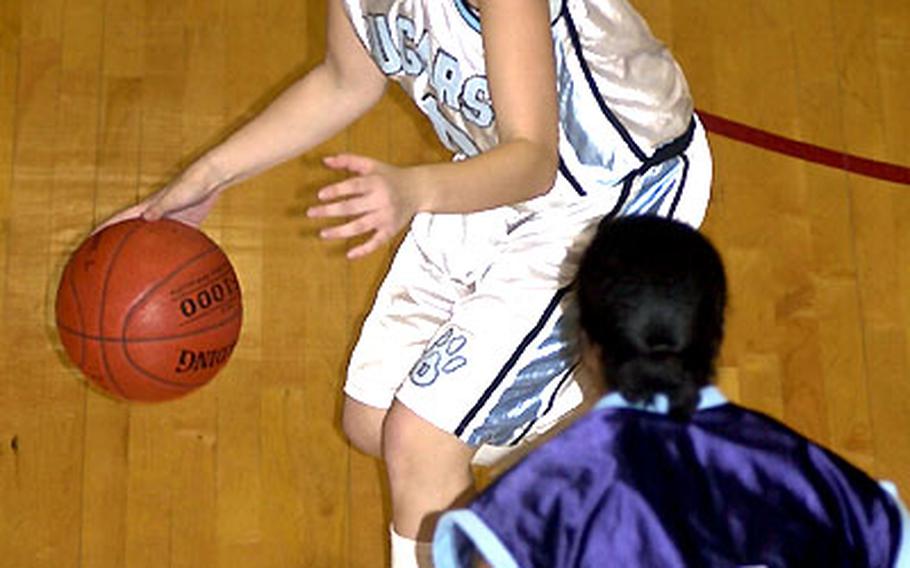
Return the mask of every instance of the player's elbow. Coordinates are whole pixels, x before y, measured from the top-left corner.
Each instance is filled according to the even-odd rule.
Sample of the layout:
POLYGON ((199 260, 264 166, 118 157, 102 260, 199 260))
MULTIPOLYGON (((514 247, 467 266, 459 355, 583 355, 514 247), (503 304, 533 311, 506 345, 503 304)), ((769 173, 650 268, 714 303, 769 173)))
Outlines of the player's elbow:
POLYGON ((502 124, 499 129, 500 144, 511 147, 511 165, 519 174, 527 198, 538 197, 550 191, 556 180, 559 159, 558 146, 558 127, 554 120, 552 124, 544 119, 530 124, 517 125, 513 124, 502 124))
POLYGON ((533 145, 535 146, 531 162, 533 166, 533 180, 531 184, 534 189, 533 194, 533 198, 547 193, 553 186, 556 179, 558 167, 558 152, 556 144, 546 144, 538 143, 533 145))
POLYGON ((521 134, 513 133, 501 134, 501 140, 513 146, 513 166, 519 169, 528 198, 538 197, 548 192, 552 187, 556 180, 558 165, 558 138, 554 127, 553 131, 546 129, 531 130, 521 134))

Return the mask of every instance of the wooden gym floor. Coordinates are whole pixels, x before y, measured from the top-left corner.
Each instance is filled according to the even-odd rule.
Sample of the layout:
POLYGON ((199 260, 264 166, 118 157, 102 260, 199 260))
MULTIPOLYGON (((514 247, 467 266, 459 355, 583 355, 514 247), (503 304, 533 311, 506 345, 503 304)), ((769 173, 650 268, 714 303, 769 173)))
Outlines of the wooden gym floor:
MULTIPOLYGON (((447 158, 395 88, 372 114, 316 151, 230 191, 203 227, 233 258, 245 289, 246 317, 241 342, 229 366, 212 385, 180 401, 158 405, 126 405, 90 391, 63 357, 52 322, 55 287, 65 258, 95 223, 153 190, 321 57, 324 9, 323 0, 0 0, 0 567, 327 567, 384 566, 386 525, 378 464, 350 450, 338 432, 339 395, 346 357, 390 252, 352 264, 313 236, 315 225, 301 215, 315 188, 332 178, 317 163, 324 154, 348 149, 400 164, 447 158)), ((892 479, 910 497, 910 186, 849 173, 712 134, 716 171, 715 195, 704 230, 716 241, 728 263, 733 297, 719 383, 730 397, 773 415, 840 452, 875 476, 892 479)), ((903 0, 829 0, 738 2, 715 0, 635 0, 658 36, 672 47, 685 68, 700 110, 793 139, 905 167, 910 163, 910 4, 903 0)))

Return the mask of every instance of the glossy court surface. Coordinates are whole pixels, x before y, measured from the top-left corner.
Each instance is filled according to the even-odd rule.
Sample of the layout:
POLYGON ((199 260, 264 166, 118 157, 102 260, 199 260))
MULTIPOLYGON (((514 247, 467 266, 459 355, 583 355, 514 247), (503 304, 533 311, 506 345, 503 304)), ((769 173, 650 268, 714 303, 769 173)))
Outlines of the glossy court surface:
MULTIPOLYGON (((316 188, 333 178, 319 164, 320 155, 347 149, 399 164, 446 159, 427 126, 395 88, 369 116, 318 149, 229 191, 203 227, 235 262, 245 293, 246 314, 241 339, 228 368, 209 386, 183 400, 159 405, 127 405, 88 389, 65 358, 54 329, 53 302, 60 271, 68 255, 98 221, 154 190, 322 57, 324 4, 314 0, 1 0, 0 19, 0 567, 370 567, 384 565, 387 520, 378 464, 350 449, 340 435, 338 415, 345 360, 392 249, 351 264, 343 258, 343 246, 318 242, 315 224, 302 215, 316 188)), ((910 64, 910 4, 903 0, 784 1, 634 0, 661 39, 672 47, 688 76, 699 109, 719 119, 711 141, 715 156, 715 192, 704 230, 720 248, 728 264, 732 295, 727 340, 721 360, 720 387, 734 400, 761 409, 842 453, 872 475, 896 481, 906 498, 910 488, 910 185, 872 177, 890 166, 851 174, 845 154, 902 169, 910 165, 910 64), (750 127, 798 144, 789 154, 750 127), (831 151, 835 162, 810 161, 809 146, 831 151)))

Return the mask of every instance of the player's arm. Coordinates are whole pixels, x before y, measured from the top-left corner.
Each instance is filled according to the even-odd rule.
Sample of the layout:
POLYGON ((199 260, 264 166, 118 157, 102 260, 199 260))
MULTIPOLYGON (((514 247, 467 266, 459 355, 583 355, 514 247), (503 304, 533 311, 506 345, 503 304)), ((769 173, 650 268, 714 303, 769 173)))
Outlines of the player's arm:
POLYGON ((497 147, 480 155, 460 162, 397 168, 361 156, 345 155, 327 158, 328 167, 350 171, 357 176, 321 189, 317 196, 327 204, 311 208, 310 215, 316 217, 352 217, 348 222, 322 231, 323 238, 338 239, 372 234, 367 240, 350 251, 348 257, 360 257, 374 250, 398 231, 419 211, 448 213, 470 212, 523 201, 549 191, 556 174, 558 137, 555 68, 547 0, 480 0, 480 7, 489 87, 496 112, 499 143, 497 147))
POLYGON ((427 195, 421 206, 422 210, 441 212, 467 212, 526 200, 549 190, 555 177, 557 161, 557 112, 555 66, 547 0, 479 0, 489 89, 496 113, 497 131, 500 142, 496 148, 464 162, 414 168, 412 175, 418 179, 417 185, 427 188, 427 195))
POLYGON ((340 131, 373 106, 382 96, 388 81, 373 62, 359 40, 339 0, 329 0, 328 6, 326 55, 323 62, 289 87, 259 114, 192 164, 173 181, 138 205, 121 212, 105 222, 102 227, 121 220, 141 215, 149 220, 167 216, 195 225, 201 223, 213 205, 220 191, 312 148, 340 131))
POLYGON ((248 178, 278 163, 305 152, 339 132, 370 108, 381 98, 388 81, 376 66, 356 36, 339 0, 329 0, 328 5, 326 55, 323 62, 277 97, 264 111, 225 142, 208 153, 204 158, 220 175, 222 183, 233 182, 248 178))

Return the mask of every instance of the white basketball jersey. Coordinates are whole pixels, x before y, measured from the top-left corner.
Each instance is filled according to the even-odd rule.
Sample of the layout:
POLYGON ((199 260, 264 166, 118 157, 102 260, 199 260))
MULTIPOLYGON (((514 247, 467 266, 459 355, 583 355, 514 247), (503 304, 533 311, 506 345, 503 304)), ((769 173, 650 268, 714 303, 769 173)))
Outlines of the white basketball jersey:
MULTIPOLYGON (((564 302, 579 256, 599 220, 610 215, 654 214, 678 219, 698 227, 710 196, 711 158, 703 130, 693 117, 692 103, 684 77, 669 52, 653 37, 645 23, 625 0, 550 0, 559 111, 559 162, 555 185, 545 194, 520 203, 461 214, 418 212, 381 288, 351 360, 345 392, 355 400, 385 409, 396 398, 427 421, 474 446, 514 447, 546 430, 581 398, 572 377, 576 354, 571 319, 564 302), (388 356, 389 341, 399 346, 393 359, 388 356)), ((358 37, 384 74, 401 85, 432 123, 441 141, 459 157, 471 157, 498 145, 496 115, 490 99, 478 13, 464 0, 342 0, 358 37)))
MULTIPOLYGON (((550 0, 558 87, 560 122, 560 182, 555 190, 578 197, 601 186, 614 187, 651 157, 657 148, 686 132, 692 118, 693 105, 683 74, 667 49, 653 37, 646 23, 625 0, 550 0)), ((383 73, 400 84, 429 119, 442 143, 457 155, 470 157, 497 145, 495 111, 490 100, 478 14, 465 0, 342 0, 357 34, 383 73)))

